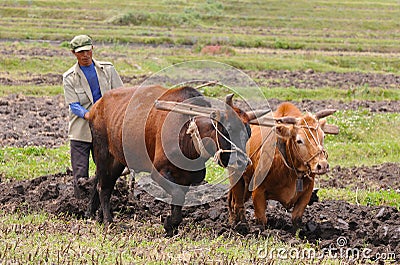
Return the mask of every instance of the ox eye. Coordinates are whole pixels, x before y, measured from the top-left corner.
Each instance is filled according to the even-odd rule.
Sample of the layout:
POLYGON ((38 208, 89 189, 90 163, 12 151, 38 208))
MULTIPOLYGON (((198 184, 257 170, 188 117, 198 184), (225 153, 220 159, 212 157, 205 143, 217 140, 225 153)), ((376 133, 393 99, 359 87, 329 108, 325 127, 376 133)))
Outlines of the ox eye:
POLYGON ((304 144, 303 140, 302 139, 298 139, 297 138, 296 143, 300 145, 300 144, 304 144))

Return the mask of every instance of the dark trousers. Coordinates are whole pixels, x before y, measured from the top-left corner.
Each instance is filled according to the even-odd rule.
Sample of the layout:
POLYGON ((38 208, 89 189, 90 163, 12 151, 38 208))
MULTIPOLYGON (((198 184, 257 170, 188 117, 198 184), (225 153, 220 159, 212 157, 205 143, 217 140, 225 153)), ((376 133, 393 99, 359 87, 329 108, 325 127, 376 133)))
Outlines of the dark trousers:
POLYGON ((89 160, 90 152, 92 153, 92 157, 94 161, 93 152, 93 144, 90 142, 85 142, 81 141, 71 140, 70 143, 70 148, 71 162, 72 170, 74 178, 74 184, 76 184, 78 179, 81 178, 86 178, 86 180, 89 176, 89 160))

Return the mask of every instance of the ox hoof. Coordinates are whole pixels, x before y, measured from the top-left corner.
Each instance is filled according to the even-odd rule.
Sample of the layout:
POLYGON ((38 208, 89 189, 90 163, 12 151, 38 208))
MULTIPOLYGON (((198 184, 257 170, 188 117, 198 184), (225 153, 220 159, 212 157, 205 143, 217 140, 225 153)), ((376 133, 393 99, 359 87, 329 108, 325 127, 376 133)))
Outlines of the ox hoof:
POLYGON ((104 220, 103 216, 102 211, 96 211, 94 214, 92 211, 88 210, 84 213, 84 218, 86 219, 95 221, 101 224, 105 223, 104 222, 104 220))
POLYGON ((167 216, 164 221, 164 225, 165 233, 166 231, 165 237, 171 237, 177 234, 178 234, 178 225, 175 225, 172 223, 171 216, 167 216))
POLYGON ((254 227, 255 233, 258 234, 262 234, 265 230, 266 232, 266 226, 262 224, 256 224, 254 227))
POLYGON ((233 229, 237 232, 242 235, 245 235, 249 233, 249 226, 247 222, 242 222, 244 221, 240 222, 239 222, 235 225, 234 225, 233 229))
POLYGON ((303 226, 302 218, 296 218, 292 220, 292 224, 295 231, 296 230, 302 228, 303 226))
POLYGON ((95 215, 96 217, 95 212, 94 214, 91 210, 87 210, 86 212, 85 210, 84 217, 86 219, 95 219, 95 215))

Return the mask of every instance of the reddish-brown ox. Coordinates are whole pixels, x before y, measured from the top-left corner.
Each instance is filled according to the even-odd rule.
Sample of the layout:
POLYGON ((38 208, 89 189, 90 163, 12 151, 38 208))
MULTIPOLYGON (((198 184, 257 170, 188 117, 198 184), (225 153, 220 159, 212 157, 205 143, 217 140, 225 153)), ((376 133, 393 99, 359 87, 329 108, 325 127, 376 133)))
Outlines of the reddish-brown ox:
POLYGON ((164 225, 167 235, 172 235, 182 220, 182 208, 189 185, 202 182, 206 174, 205 163, 211 155, 218 153, 220 166, 231 167, 244 171, 248 162, 248 158, 244 150, 250 135, 249 121, 256 118, 257 114, 253 112, 249 115, 232 104, 232 95, 227 96, 225 110, 213 111, 209 102, 195 89, 188 87, 169 89, 158 86, 149 87, 125 88, 113 90, 105 94, 90 110, 89 121, 92 133, 96 166, 95 186, 88 211, 89 216, 94 216, 100 204, 105 224, 112 222, 112 217, 110 205, 110 197, 116 181, 125 167, 128 166, 136 172, 146 171, 151 173, 151 178, 159 184, 172 197, 171 208, 171 215, 165 219, 164 225), (161 110, 155 107, 158 103, 185 102, 171 107, 162 104, 161 110), (172 111, 175 107, 179 109, 178 113, 172 111))
POLYGON ((309 113, 303 115, 297 107, 290 103, 282 103, 273 115, 275 119, 288 116, 295 117, 293 125, 277 124, 272 128, 252 126, 252 135, 247 145, 247 152, 252 162, 245 171, 242 178, 230 191, 228 199, 230 214, 230 222, 234 224, 238 222, 246 223, 244 203, 252 196, 256 220, 263 225, 267 224, 266 212, 267 200, 277 200, 288 209, 293 207, 292 216, 292 222, 294 226, 299 226, 305 208, 309 201, 313 191, 315 175, 324 174, 329 170, 326 151, 324 149, 324 133, 338 134, 338 127, 326 123, 325 117, 333 114, 335 110, 323 110, 313 115, 309 113))

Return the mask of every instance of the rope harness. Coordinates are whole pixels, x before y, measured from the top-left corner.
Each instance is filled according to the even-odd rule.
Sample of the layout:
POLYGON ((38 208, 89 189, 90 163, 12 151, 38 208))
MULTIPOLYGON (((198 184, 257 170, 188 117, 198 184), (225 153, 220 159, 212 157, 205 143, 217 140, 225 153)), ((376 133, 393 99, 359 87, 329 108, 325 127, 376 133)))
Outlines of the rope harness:
MULTIPOLYGON (((222 153, 229 153, 238 152, 242 154, 246 157, 247 161, 251 161, 247 154, 239 148, 228 138, 218 129, 217 125, 217 121, 211 118, 211 122, 214 128, 215 132, 216 143, 217 149, 213 157, 213 161, 222 165, 221 156, 222 153), (220 144, 218 135, 225 139, 230 144, 232 149, 227 150, 222 148, 220 144)), ((201 138, 199 130, 194 117, 193 117, 190 122, 186 133, 190 135, 193 141, 194 146, 196 150, 203 158, 207 159, 213 155, 208 153, 201 138)))
POLYGON ((186 133, 190 135, 193 141, 194 146, 196 150, 200 155, 202 157, 206 159, 210 157, 212 157, 211 156, 206 149, 202 141, 197 125, 193 117, 190 122, 187 130, 186 133))

